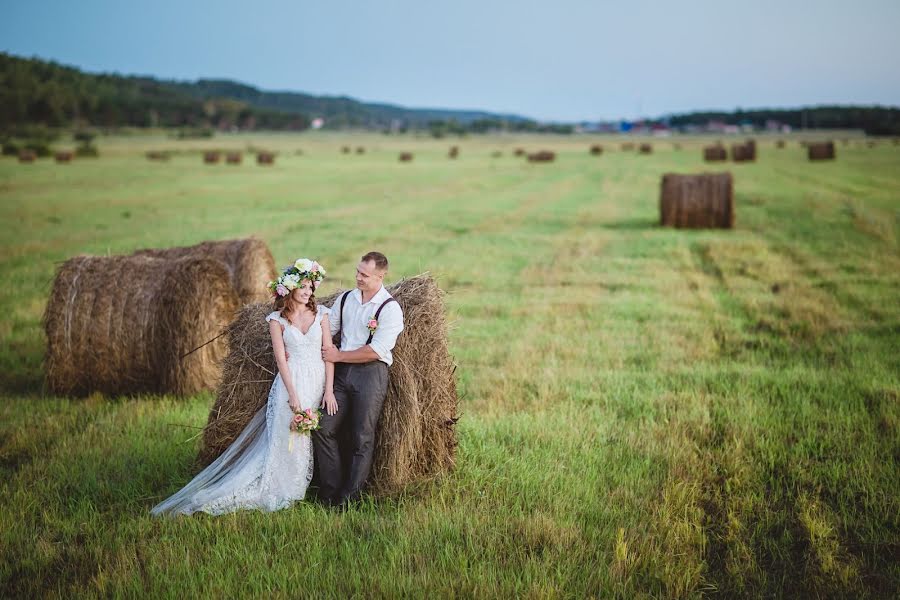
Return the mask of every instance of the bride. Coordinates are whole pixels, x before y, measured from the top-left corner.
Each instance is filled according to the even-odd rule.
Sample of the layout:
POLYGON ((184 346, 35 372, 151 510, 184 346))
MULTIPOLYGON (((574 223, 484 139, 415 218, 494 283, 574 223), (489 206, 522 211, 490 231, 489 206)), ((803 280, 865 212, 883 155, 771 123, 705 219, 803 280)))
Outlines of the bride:
POLYGON ((150 510, 153 515, 202 512, 218 515, 244 509, 273 511, 285 508, 304 497, 313 473, 313 451, 309 434, 290 431, 293 415, 308 408, 325 408, 330 415, 338 411, 333 389, 334 364, 322 361, 322 349, 332 346, 327 307, 316 305, 314 293, 326 272, 315 260, 298 259, 293 266, 286 268, 278 279, 268 284, 275 298, 275 311, 265 317, 268 322, 278 369, 265 406, 260 409, 241 433, 223 453, 183 488, 150 510))

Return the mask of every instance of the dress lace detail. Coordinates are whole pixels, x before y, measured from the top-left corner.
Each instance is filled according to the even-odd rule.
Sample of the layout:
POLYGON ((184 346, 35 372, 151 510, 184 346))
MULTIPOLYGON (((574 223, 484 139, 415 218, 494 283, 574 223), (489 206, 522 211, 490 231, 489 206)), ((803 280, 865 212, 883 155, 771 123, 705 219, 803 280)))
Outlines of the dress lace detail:
MULTIPOLYGON (((152 509, 152 515, 202 512, 217 515, 244 509, 271 511, 280 510, 303 498, 313 474, 313 450, 310 436, 291 432, 288 427, 293 414, 288 403, 288 394, 279 372, 272 384, 266 405, 257 412, 242 432, 224 452, 181 490, 152 509)), ((325 307, 319 307, 316 317, 306 334, 281 316, 277 311, 267 315, 266 321, 276 320, 284 326, 283 339, 289 356, 288 365, 302 408, 318 407, 324 394, 325 368, 321 356, 322 335, 321 318, 330 311, 325 307)))

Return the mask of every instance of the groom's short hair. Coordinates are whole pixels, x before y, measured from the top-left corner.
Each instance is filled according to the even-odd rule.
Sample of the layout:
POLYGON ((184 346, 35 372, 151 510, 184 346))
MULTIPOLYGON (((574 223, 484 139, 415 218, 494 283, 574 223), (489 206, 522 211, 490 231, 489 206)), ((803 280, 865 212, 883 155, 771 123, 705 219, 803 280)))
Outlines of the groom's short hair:
POLYGON ((373 261, 377 270, 381 271, 387 271, 388 267, 388 260, 386 256, 379 252, 373 251, 366 254, 361 257, 361 262, 366 262, 373 261))

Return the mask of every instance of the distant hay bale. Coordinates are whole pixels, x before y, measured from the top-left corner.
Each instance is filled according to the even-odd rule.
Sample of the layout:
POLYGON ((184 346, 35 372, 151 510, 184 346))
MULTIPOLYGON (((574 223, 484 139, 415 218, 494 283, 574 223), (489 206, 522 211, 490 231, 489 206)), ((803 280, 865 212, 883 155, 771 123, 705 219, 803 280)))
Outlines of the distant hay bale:
POLYGON ((221 154, 219 151, 208 151, 204 153, 204 164, 216 164, 220 162, 221 154))
POLYGON ((402 162, 411 162, 413 159, 413 154, 409 152, 403 152, 399 154, 399 161, 402 162))
POLYGON ((733 144, 731 150, 732 160, 735 162, 747 162, 755 160, 755 152, 752 148, 745 144, 733 144))
POLYGON ((170 159, 170 155, 168 152, 160 151, 148 151, 145 155, 148 160, 155 161, 167 161, 170 159))
POLYGON ((341 151, 344 154, 349 154, 351 153, 351 149, 350 146, 342 146, 341 151))
POLYGON ((108 394, 166 393, 190 395, 205 389, 214 389, 220 379, 220 362, 227 348, 223 338, 211 342, 228 323, 239 304, 238 296, 231 286, 226 265, 215 259, 186 257, 175 260, 134 255, 109 257, 79 256, 67 260, 58 269, 43 318, 47 342, 45 366, 48 387, 53 394, 84 395, 96 391, 108 394))
POLYGON ((264 166, 270 165, 274 165, 275 158, 275 154, 271 152, 261 151, 257 153, 257 164, 264 166))
POLYGON ((833 141, 827 141, 825 142, 810 143, 807 147, 808 157, 809 161, 830 160, 834 160, 836 156, 835 149, 835 145, 833 141))
POLYGON ((749 154, 749 160, 754 162, 757 158, 757 147, 755 139, 747 139, 744 145, 746 150, 749 154))
POLYGON ((624 151, 632 151, 636 148, 634 143, 627 142, 629 143, 622 143, 621 146, 621 150, 624 151))
POLYGON ((519 147, 514 150, 514 156, 518 157, 523 156, 526 154, 526 150, 523 148, 519 147))
POLYGON ((597 156, 601 155, 603 151, 603 147, 598 144, 596 144, 591 146, 589 151, 591 155, 597 156))
POLYGON ((226 154, 226 163, 233 165, 241 165, 243 156, 241 152, 230 152, 226 154))
POLYGON ((725 147, 721 145, 704 146, 703 152, 704 160, 708 162, 727 161, 727 151, 725 147))
POLYGON ((59 151, 55 153, 55 162, 64 164, 71 162, 74 156, 74 153, 70 151, 59 151))
POLYGON ((652 144, 644 143, 640 145, 639 149, 639 153, 642 154, 652 154, 653 150, 652 144))
POLYGON ((665 174, 662 179, 660 202, 661 225, 679 228, 732 228, 734 223, 733 179, 730 172, 693 175, 665 174))
MULTIPOLYGON (((454 374, 455 367, 448 350, 443 293, 429 275, 423 274, 400 282, 387 288, 403 308, 405 327, 393 351, 394 362, 389 371, 389 387, 378 428, 374 464, 368 484, 371 491, 378 495, 394 495, 410 483, 428 479, 451 469, 455 461, 456 436, 454 427, 457 419, 458 398, 454 374)), ((222 453, 266 402, 272 382, 277 371, 268 326, 264 318, 273 308, 267 303, 243 307, 228 328, 229 353, 224 361, 222 380, 204 432, 198 463, 206 466, 222 453)), ((320 301, 327 306, 332 306, 339 292, 320 301)))
POLYGON ((21 149, 18 154, 18 163, 32 163, 36 160, 37 156, 33 150, 27 149, 21 149))
POLYGON ((361 146, 360 146, 356 148, 356 154, 361 155, 365 153, 365 148, 361 146))
POLYGON ((785 141, 780 139, 776 141, 776 145, 775 143, 777 149, 784 149, 785 147, 785 141))
POLYGON ((225 264, 228 269, 229 282, 243 304, 266 301, 270 296, 266 288, 267 283, 276 277, 275 261, 268 247, 264 241, 254 238, 215 241, 208 241, 192 246, 157 249, 143 249, 135 252, 134 256, 147 256, 171 261, 186 257, 215 259, 225 264))
POLYGON ((556 157, 555 152, 544 150, 542 150, 535 153, 529 154, 527 158, 528 162, 554 162, 556 157))
POLYGON ((457 158, 459 154, 459 150, 458 146, 451 146, 448 153, 448 158, 455 159, 457 158))

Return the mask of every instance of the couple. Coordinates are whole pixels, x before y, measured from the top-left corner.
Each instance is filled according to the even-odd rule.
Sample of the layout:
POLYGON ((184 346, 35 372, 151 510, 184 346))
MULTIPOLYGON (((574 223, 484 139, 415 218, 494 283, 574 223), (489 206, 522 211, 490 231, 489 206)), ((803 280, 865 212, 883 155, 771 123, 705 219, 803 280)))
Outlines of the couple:
POLYGON ((342 294, 331 309, 316 305, 315 292, 326 271, 314 261, 300 259, 269 286, 275 297, 275 311, 267 316, 278 370, 267 401, 231 445, 218 458, 179 491, 150 510, 153 515, 204 512, 217 515, 243 509, 278 510, 304 498, 316 464, 320 478, 319 498, 327 505, 346 506, 359 498, 372 466, 375 444, 375 434, 388 386, 388 372, 396 339, 404 327, 401 307, 382 286, 389 262, 383 254, 369 251, 357 264, 356 289, 342 294), (310 435, 290 430, 296 413, 321 407, 320 427, 310 435), (331 339, 339 333, 340 347, 335 347, 331 339))

